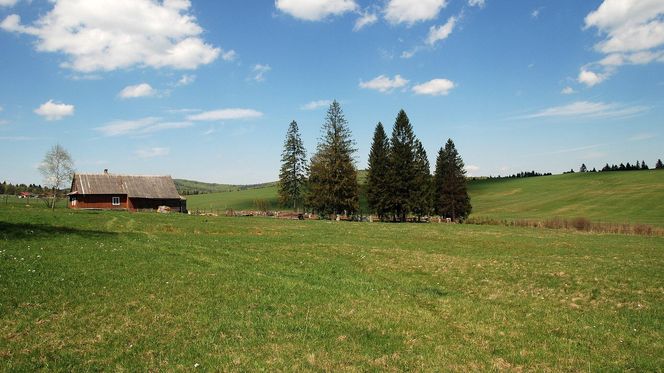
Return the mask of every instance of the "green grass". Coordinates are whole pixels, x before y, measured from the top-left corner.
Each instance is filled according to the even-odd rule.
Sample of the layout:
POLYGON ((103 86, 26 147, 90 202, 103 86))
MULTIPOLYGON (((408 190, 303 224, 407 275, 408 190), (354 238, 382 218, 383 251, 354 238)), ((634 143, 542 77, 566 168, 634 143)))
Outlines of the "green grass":
POLYGON ((223 218, 142 213, 48 210, 18 206, 0 206, 0 371, 32 371, 42 369, 61 371, 115 370, 121 371, 192 370, 197 363, 202 370, 277 371, 415 371, 524 369, 538 371, 657 371, 664 367, 664 237, 605 235, 510 227, 433 224, 380 224, 315 221, 288 221, 266 218, 223 218))
POLYGON ((263 200, 268 202, 272 209, 278 208, 277 188, 276 184, 268 187, 250 189, 238 191, 215 193, 186 196, 187 200, 187 208, 192 211, 201 210, 212 210, 222 212, 229 209, 240 210, 253 210, 257 209, 256 200, 263 200))
POLYGON ((664 226, 664 209, 660 206, 664 198, 664 171, 645 171, 588 173, 580 173, 520 179, 480 180, 470 183, 469 190, 473 207, 473 216, 500 219, 528 219, 541 220, 557 217, 568 218, 585 217, 595 222, 620 223, 641 223, 659 226, 664 226))

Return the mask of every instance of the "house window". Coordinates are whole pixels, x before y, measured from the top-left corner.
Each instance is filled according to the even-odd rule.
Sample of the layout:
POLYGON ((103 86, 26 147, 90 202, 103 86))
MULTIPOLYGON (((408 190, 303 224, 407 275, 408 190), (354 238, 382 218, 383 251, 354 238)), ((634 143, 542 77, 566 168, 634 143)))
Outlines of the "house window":
POLYGON ((120 204, 120 197, 112 197, 112 205, 115 206, 119 206, 120 204))
POLYGON ((70 198, 71 204, 71 206, 76 206, 77 202, 77 200, 75 196, 73 196, 70 198))

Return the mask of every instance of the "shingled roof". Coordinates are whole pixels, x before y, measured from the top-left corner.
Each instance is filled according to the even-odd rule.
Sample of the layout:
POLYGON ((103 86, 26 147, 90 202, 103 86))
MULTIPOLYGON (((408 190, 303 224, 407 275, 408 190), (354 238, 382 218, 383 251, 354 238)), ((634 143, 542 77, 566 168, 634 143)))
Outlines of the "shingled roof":
POLYGON ((144 176, 118 175, 105 173, 103 174, 75 174, 72 182, 71 191, 72 194, 81 194, 85 195, 94 194, 113 195, 111 194, 126 195, 130 198, 165 199, 181 199, 173 181, 170 176, 144 176))

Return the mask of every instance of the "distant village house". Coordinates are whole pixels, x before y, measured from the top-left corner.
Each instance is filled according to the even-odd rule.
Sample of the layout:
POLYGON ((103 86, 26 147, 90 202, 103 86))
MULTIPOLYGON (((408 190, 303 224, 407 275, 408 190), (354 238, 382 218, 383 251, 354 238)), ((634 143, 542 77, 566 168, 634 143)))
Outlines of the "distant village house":
POLYGON ((105 169, 103 174, 75 174, 72 181, 71 190, 69 194, 69 208, 76 209, 113 209, 134 211, 143 210, 156 210, 161 206, 167 206, 172 211, 186 212, 186 199, 180 196, 171 177, 167 176, 141 176, 109 174, 105 169))

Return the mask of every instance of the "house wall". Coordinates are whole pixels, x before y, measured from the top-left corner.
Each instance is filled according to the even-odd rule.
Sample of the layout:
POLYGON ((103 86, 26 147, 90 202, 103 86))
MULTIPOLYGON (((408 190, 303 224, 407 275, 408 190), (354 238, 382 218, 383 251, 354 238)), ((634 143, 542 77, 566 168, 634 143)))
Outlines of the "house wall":
POLYGON ((128 200, 127 195, 71 195, 68 206, 74 209, 129 209, 128 200), (116 206, 112 204, 112 197, 120 197, 120 205, 116 206))

